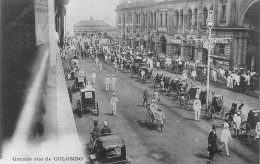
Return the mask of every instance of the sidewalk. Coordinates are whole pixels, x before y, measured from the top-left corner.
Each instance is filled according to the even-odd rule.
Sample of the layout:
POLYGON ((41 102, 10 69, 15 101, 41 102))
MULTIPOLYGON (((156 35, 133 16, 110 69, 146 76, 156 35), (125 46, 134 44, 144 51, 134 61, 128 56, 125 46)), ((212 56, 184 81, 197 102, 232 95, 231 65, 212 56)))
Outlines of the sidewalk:
MULTIPOLYGON (((231 106, 233 102, 238 102, 239 104, 243 102, 245 104, 242 110, 243 115, 247 118, 247 113, 248 115, 249 110, 258 108, 259 110, 259 100, 256 98, 239 93, 236 93, 229 90, 225 87, 223 87, 223 84, 211 83, 210 84, 210 92, 215 92, 215 94, 219 95, 223 95, 224 99, 224 104, 227 110, 231 109, 231 106)), ((156 74, 159 72, 163 73, 163 75, 170 76, 173 78, 181 78, 181 74, 176 74, 163 70, 159 69, 159 71, 156 70, 158 69, 154 69, 153 73, 156 74)), ((201 85, 199 81, 196 81, 196 85, 200 86, 201 89, 206 89, 206 87, 205 85, 201 85)), ((191 81, 190 77, 189 79, 188 77, 188 81, 191 81)))

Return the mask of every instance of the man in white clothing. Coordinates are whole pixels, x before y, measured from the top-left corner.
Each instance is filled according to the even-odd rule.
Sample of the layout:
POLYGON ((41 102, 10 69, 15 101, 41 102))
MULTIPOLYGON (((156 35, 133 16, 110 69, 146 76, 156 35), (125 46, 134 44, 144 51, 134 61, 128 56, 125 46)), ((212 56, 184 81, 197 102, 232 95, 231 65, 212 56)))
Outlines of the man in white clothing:
POLYGON ((157 119, 157 111, 158 107, 155 102, 156 102, 155 99, 152 99, 152 104, 150 104, 150 110, 152 113, 155 119, 157 119))
POLYGON ((116 87, 117 80, 114 74, 113 75, 110 81, 111 83, 112 91, 115 91, 116 87))
POLYGON ((112 113, 112 115, 116 116, 116 106, 118 102, 118 98, 117 98, 115 93, 113 93, 113 97, 112 95, 111 99, 112 113))
POLYGON ((162 129, 164 125, 165 121, 166 123, 166 118, 164 113, 160 108, 156 109, 158 110, 157 113, 157 118, 159 122, 161 129, 160 133, 161 132, 162 133, 163 132, 162 129))
POLYGON ((229 158, 228 140, 231 139, 232 141, 232 139, 229 129, 229 124, 225 122, 224 124, 224 128, 221 133, 220 139, 221 143, 222 141, 223 143, 224 144, 219 147, 220 149, 224 146, 225 146, 226 154, 229 158))
POLYGON ((200 102, 199 97, 197 94, 193 103, 193 109, 195 113, 195 121, 199 121, 201 112, 201 100, 200 102))
POLYGON ((95 85, 96 74, 94 70, 93 71, 91 75, 92 81, 93 79, 93 84, 95 85))
POLYGON ((110 91, 109 90, 110 80, 108 73, 105 78, 105 82, 104 83, 106 87, 106 92, 110 91))
POLYGON ((236 129, 236 134, 238 137, 240 128, 242 120, 242 119, 239 113, 237 114, 238 113, 234 114, 233 119, 234 124, 235 122, 236 127, 235 131, 236 129))

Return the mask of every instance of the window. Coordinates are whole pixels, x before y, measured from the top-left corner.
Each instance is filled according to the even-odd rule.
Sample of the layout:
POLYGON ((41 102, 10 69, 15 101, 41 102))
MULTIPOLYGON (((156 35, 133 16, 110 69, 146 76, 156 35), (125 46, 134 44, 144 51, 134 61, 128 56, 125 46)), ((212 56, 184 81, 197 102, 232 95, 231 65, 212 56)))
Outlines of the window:
POLYGON ((226 21, 226 4, 222 4, 221 7, 221 14, 220 21, 223 23, 227 22, 226 21))
POLYGON ((178 9, 175 13, 175 22, 177 28, 179 24, 179 14, 178 9))
POLYGON ((207 8, 203 8, 202 19, 202 26, 206 26, 207 16, 208 18, 208 12, 207 8))
POLYGON ((154 26, 158 25, 157 24, 156 13, 154 13, 154 26))
POLYGON ((161 12, 160 17, 160 26, 164 25, 163 24, 163 14, 161 12))
POLYGON ((187 18, 188 20, 188 26, 192 26, 192 13, 191 9, 189 9, 187 18))
POLYGON ((168 24, 167 19, 168 21, 168 16, 166 12, 165 17, 165 24, 166 28, 168 24))
POLYGON ((220 55, 224 55, 225 49, 225 45, 223 44, 219 44, 219 53, 220 55))
POLYGON ((183 23, 183 10, 181 10, 180 13, 180 25, 179 25, 182 29, 183 23))
POLYGON ((195 9, 194 10, 194 25, 196 28, 197 24, 197 16, 198 12, 197 11, 199 10, 195 9))

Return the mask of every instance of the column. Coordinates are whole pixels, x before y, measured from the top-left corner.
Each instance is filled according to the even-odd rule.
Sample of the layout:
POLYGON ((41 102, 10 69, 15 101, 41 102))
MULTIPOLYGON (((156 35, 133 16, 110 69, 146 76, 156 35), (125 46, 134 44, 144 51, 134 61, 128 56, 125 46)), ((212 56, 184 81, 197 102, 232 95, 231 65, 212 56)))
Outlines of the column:
POLYGON ((236 63, 237 65, 237 46, 238 42, 237 44, 238 41, 236 37, 233 39, 232 48, 233 48, 232 57, 230 57, 230 67, 233 67, 236 63))
POLYGON ((242 63, 243 65, 246 64, 247 48, 247 39, 246 36, 243 40, 243 44, 242 48, 243 46, 242 57, 242 63))
POLYGON ((241 60, 242 56, 242 47, 243 41, 241 37, 239 37, 238 42, 238 47, 237 60, 237 64, 240 65, 242 64, 241 60))
POLYGON ((166 24, 165 19, 165 12, 163 10, 162 15, 162 27, 165 27, 165 22, 166 24))

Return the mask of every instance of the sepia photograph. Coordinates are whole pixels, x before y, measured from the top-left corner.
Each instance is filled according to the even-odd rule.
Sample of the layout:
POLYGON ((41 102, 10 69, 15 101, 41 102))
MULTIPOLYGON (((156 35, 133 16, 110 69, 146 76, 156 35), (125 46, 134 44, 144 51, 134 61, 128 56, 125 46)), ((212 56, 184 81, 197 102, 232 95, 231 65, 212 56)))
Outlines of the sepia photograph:
POLYGON ((260 0, 0 0, 0 164, 203 164, 259 164, 260 110, 259 98, 260 44, 260 0))

